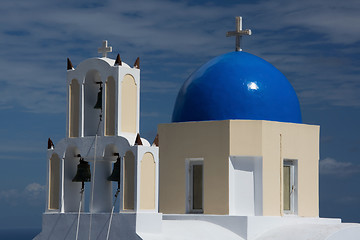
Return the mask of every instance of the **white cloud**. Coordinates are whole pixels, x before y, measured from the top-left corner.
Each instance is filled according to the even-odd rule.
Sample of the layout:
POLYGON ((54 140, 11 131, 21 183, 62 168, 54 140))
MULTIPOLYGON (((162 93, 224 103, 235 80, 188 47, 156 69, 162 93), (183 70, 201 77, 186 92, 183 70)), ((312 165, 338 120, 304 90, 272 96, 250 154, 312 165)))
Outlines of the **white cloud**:
POLYGON ((0 200, 2 199, 6 200, 8 199, 17 198, 19 197, 19 193, 17 189, 11 189, 9 190, 4 190, 0 192, 0 200))
POLYGON ((44 197, 45 190, 45 186, 37 183, 32 183, 28 185, 27 185, 24 190, 24 194, 29 198, 34 200, 37 199, 44 197))
POLYGON ((360 70, 356 61, 359 50, 360 29, 353 26, 360 25, 358 14, 360 6, 356 0, 324 2, 320 0, 308 0, 293 2, 283 0, 271 1, 260 1, 250 4, 235 3, 228 5, 214 4, 198 5, 182 2, 157 0, 151 1, 120 1, 114 0, 98 2, 78 1, 76 5, 42 0, 33 0, 30 5, 28 1, 17 1, 4 3, 0 12, 0 43, 3 47, 0 57, 0 77, 1 91, 0 108, 7 108, 17 104, 33 112, 49 112, 56 113, 65 111, 65 58, 70 57, 75 65, 86 58, 96 56, 96 49, 103 39, 107 38, 116 52, 120 52, 125 61, 132 63, 138 55, 146 62, 145 69, 142 73, 158 71, 158 77, 142 85, 142 91, 151 94, 163 95, 171 91, 175 94, 179 85, 194 68, 194 64, 200 64, 212 57, 233 49, 234 39, 225 38, 225 32, 234 28, 234 20, 232 16, 240 15, 244 16, 244 27, 253 29, 253 36, 244 39, 245 49, 268 60, 286 74, 297 90, 303 104, 320 104, 327 103, 331 105, 359 107, 360 102, 358 74, 360 70), (162 74, 162 68, 170 68, 173 72, 162 74))
POLYGON ((9 204, 14 206, 19 204, 23 204, 24 200, 31 205, 36 204, 43 204, 45 200, 45 186, 38 183, 31 183, 26 186, 23 190, 15 189, 4 190, 0 191, 0 201, 4 201, 9 204))
POLYGON ((360 165, 356 165, 352 163, 348 162, 340 162, 332 158, 326 158, 322 160, 320 160, 319 166, 320 170, 320 174, 325 175, 331 175, 339 177, 345 177, 350 176, 354 174, 360 173, 360 165))

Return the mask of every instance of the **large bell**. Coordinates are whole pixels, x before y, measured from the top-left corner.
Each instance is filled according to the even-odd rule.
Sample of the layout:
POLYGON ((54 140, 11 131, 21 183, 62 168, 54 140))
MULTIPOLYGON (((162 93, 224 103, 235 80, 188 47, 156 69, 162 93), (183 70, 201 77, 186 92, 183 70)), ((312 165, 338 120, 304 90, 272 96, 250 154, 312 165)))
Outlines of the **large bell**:
POLYGON ((107 179, 109 181, 121 182, 120 181, 120 157, 118 156, 117 160, 114 164, 113 172, 112 173, 107 179))
POLYGON ((90 182, 91 180, 91 175, 90 166, 88 162, 86 161, 81 157, 80 159, 80 163, 77 166, 77 172, 75 176, 72 180, 72 182, 90 182))
POLYGON ((97 82, 95 83, 100 84, 99 93, 98 91, 97 101, 94 107, 94 109, 102 109, 102 82, 97 82))

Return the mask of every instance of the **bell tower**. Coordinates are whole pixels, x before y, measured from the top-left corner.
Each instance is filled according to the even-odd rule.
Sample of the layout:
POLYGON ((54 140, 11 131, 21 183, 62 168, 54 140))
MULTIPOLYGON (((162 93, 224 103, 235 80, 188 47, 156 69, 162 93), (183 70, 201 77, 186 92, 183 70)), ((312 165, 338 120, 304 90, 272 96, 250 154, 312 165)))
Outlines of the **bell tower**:
MULTIPOLYGON (((107 58, 107 54, 113 50, 104 40, 102 46, 97 50, 103 56, 88 59, 75 66, 67 59, 67 112, 66 137, 54 145, 49 139, 48 158, 48 195, 46 212, 63 214, 71 218, 71 214, 78 212, 78 219, 82 217, 81 212, 87 212, 92 216, 101 218, 102 213, 114 213, 114 218, 122 218, 122 212, 136 214, 143 212, 158 215, 158 169, 159 163, 158 148, 156 144, 152 145, 145 139, 141 138, 139 131, 140 61, 138 57, 132 67, 122 61, 118 53, 116 59, 107 58)), ((128 213, 128 217, 135 216, 128 213)))
POLYGON ((121 61, 120 55, 114 60, 107 57, 107 53, 112 51, 112 48, 107 46, 107 41, 104 41, 102 46, 98 52, 103 54, 101 58, 92 58, 80 63, 75 69, 68 58, 67 78, 68 86, 67 136, 68 137, 105 136, 136 135, 139 131, 139 110, 140 76, 139 57, 135 62, 133 68, 121 61))

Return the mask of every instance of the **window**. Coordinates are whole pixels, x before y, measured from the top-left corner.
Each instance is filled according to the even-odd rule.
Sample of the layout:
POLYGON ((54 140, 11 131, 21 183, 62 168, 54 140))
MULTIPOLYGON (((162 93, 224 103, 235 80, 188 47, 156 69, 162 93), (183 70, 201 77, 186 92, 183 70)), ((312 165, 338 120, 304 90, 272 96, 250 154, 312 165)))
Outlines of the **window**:
POLYGON ((297 161, 295 160, 284 160, 283 167, 283 209, 285 214, 296 214, 297 212, 297 161))
POLYGON ((203 213, 203 160, 201 159, 188 159, 186 164, 187 166, 187 212, 190 213, 203 213))

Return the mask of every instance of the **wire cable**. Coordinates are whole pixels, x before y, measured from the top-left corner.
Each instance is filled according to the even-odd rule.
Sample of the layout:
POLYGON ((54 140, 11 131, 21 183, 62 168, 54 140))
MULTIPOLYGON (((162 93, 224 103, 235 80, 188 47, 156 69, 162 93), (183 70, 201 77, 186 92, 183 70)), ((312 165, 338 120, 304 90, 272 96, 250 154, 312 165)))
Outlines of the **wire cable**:
POLYGON ((80 200, 78 214, 77 224, 76 235, 76 240, 78 240, 79 227, 80 221, 80 215, 82 203, 83 193, 84 193, 84 189, 83 186, 80 192, 81 196, 80 195, 80 200))
POLYGON ((96 158, 97 140, 97 133, 95 136, 94 157, 93 170, 93 178, 91 190, 91 198, 90 211, 90 215, 89 232, 89 240, 91 239, 91 235, 92 221, 93 203, 94 191, 95 180, 96 166, 96 158))
POLYGON ((106 240, 110 239, 109 238, 110 231, 111 227, 113 214, 116 201, 117 201, 118 195, 120 191, 120 189, 118 188, 116 193, 115 196, 114 202, 113 204, 111 213, 109 223, 107 234, 106 240))

